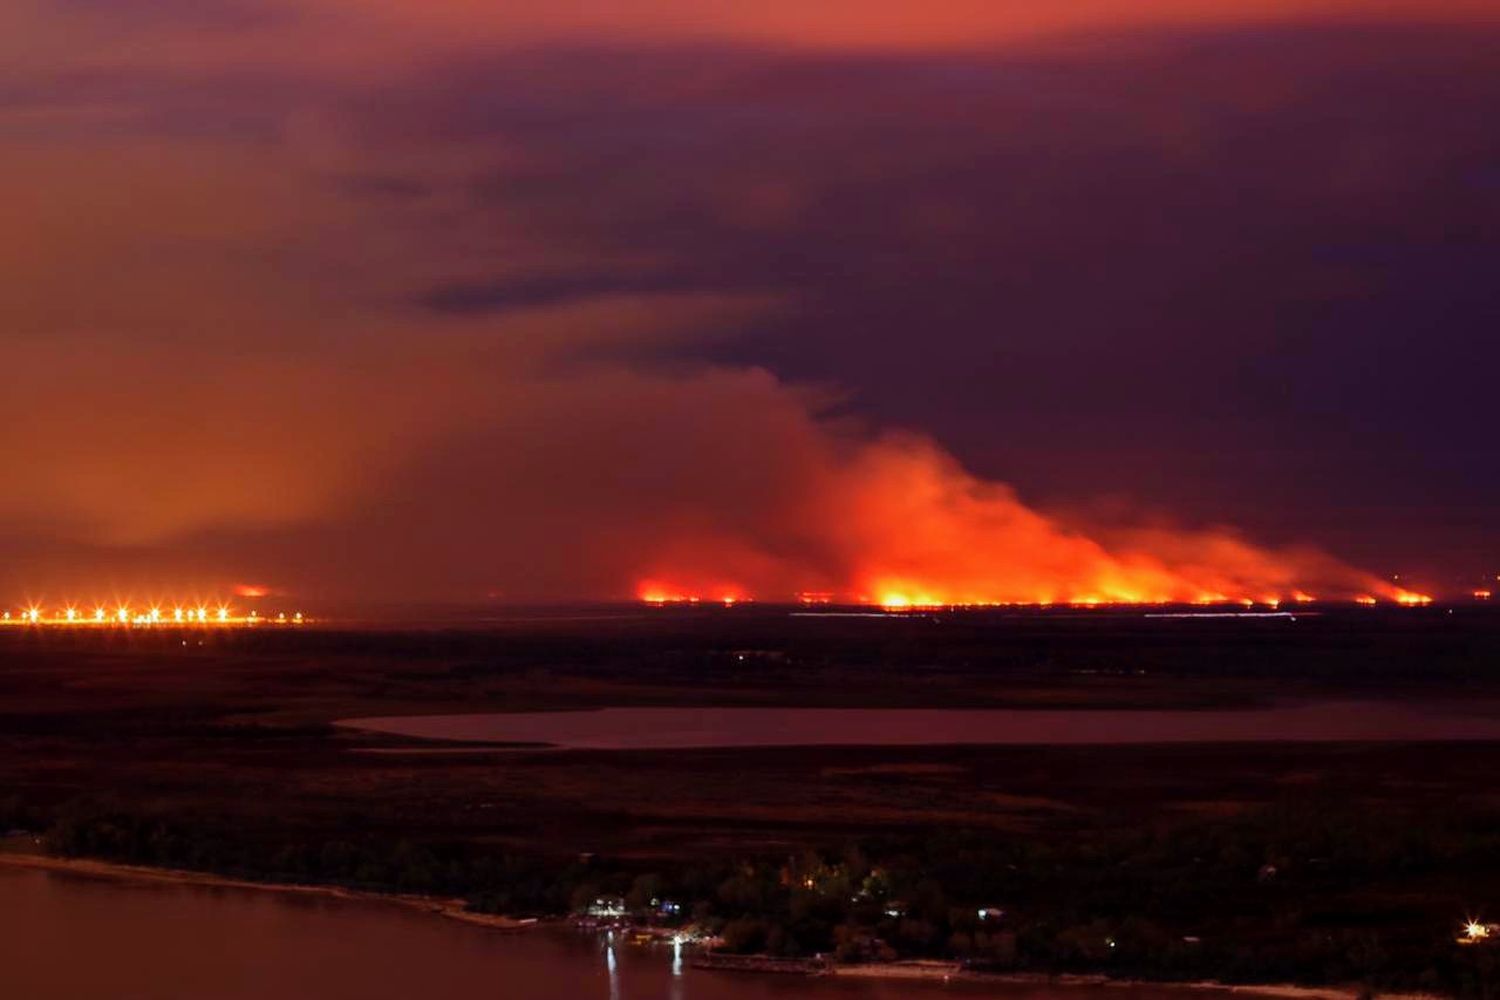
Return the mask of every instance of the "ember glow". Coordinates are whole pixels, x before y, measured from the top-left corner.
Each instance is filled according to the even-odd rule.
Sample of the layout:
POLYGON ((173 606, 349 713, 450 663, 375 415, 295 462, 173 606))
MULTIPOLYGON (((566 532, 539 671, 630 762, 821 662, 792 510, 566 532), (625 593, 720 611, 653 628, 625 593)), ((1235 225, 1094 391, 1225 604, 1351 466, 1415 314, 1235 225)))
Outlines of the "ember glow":
POLYGON ((751 600, 742 589, 736 586, 720 586, 712 588, 703 593, 688 592, 676 587, 648 581, 642 583, 638 589, 638 597, 642 602, 653 605, 715 603, 730 607, 751 600))
POLYGON ((868 442, 840 467, 830 454, 822 477, 809 477, 804 487, 815 492, 800 505, 808 521, 758 538, 704 539, 699 550, 686 549, 683 558, 694 564, 722 549, 724 565, 740 564, 749 577, 718 570, 711 576, 661 565, 636 593, 649 604, 690 603, 751 594, 763 600, 860 604, 901 611, 948 607, 1234 604, 1275 608, 1286 602, 1305 604, 1317 600, 1427 605, 1433 598, 1383 581, 1310 547, 1269 548, 1255 545, 1229 530, 1110 529, 1093 533, 1063 523, 1024 504, 1009 486, 975 477, 931 442, 905 437, 868 442), (816 527, 804 558, 775 555, 790 549, 796 528, 816 527))

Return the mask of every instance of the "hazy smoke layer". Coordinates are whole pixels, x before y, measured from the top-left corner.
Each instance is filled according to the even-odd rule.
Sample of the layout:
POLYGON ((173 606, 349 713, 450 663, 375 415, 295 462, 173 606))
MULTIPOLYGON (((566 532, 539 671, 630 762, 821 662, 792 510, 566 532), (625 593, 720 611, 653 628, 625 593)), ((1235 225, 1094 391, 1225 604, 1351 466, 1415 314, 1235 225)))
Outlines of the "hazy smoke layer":
MULTIPOLYGON (((1394 397, 1388 373, 1443 387, 1419 410, 1453 432, 1489 376, 1482 350, 1403 351, 1428 289, 1459 320, 1494 310, 1481 231, 1495 204, 1492 119, 1497 48, 1469 32, 1461 60, 1440 23, 1415 33, 1347 24, 1359 4, 1328 2, 1087 4, 968 4, 923 17, 907 4, 765 4, 749 14, 674 2, 499 13, 491 4, 372 1, 35 4, 0 13, 0 47, 14 76, 0 96, 0 160, 5 166, 0 405, 7 473, 0 481, 0 601, 259 586, 324 597, 832 597, 915 602, 1279 599, 1399 593, 1318 550, 1259 546, 1232 532, 1051 515, 1019 497, 1113 495, 1182 511, 1184 524, 1216 524, 1228 487, 1191 498, 1196 461, 1210 487, 1258 460, 1251 512, 1284 538, 1307 535, 1292 497, 1338 456, 1352 484, 1387 472, 1406 423, 1371 403, 1394 397), (1128 481, 1105 466, 1127 452, 1146 473, 1128 481), (1351 446, 1380 420, 1382 449, 1351 446), (1431 359, 1475 357, 1457 373, 1431 359)), ((1434 21, 1463 19, 1472 6, 1419 5, 1434 21)), ((1462 339, 1478 328, 1455 320, 1423 337, 1462 339)), ((1403 20, 1417 5, 1389 4, 1379 20, 1403 20)))

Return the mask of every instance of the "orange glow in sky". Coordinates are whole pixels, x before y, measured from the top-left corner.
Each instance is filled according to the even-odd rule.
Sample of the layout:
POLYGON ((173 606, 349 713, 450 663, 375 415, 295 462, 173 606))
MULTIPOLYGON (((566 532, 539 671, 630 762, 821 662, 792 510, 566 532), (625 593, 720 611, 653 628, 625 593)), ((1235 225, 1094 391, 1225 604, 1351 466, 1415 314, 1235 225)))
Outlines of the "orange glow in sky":
POLYGON ((1014 605, 1082 607, 1182 603, 1279 607, 1285 602, 1380 600, 1415 606, 1430 603, 1431 597, 1387 582, 1314 549, 1261 547, 1226 529, 1201 530, 1162 528, 1086 532, 1024 504, 1008 486, 974 476, 935 446, 915 438, 885 438, 869 444, 860 455, 817 480, 819 490, 807 507, 819 532, 814 541, 816 557, 794 552, 778 561, 763 555, 747 558, 742 542, 710 539, 674 547, 635 593, 650 603, 661 604, 748 594, 767 600, 835 601, 904 609, 1014 605))
MULTIPOLYGON (((1482 124, 1497 101, 1494 44, 1449 59, 1495 0, 762 0, 651 0, 500 4, 487 0, 264 0, 266 18, 146 16, 150 0, 0 4, 7 87, 0 151, 15 197, 4 207, 0 300, 9 335, 0 408, 13 475, 0 479, 0 585, 13 593, 112 598, 10 608, 11 622, 182 623, 219 619, 219 604, 192 599, 188 580, 274 618, 289 593, 355 599, 621 600, 734 607, 753 600, 922 607, 1187 603, 1283 607, 1316 601, 1429 602, 1357 564, 1395 563, 1473 591, 1481 566, 1441 576, 1410 554, 1433 540, 1469 559, 1459 527, 1413 528, 1427 496, 1482 511, 1462 490, 1493 462, 1443 463, 1446 484, 1417 476, 1434 424, 1394 428, 1391 456, 1347 441, 1383 429, 1401 366, 1346 364, 1379 315, 1451 301, 1450 276, 1481 272, 1484 248, 1453 241, 1464 267, 1430 269, 1429 234, 1464 231, 1495 186, 1474 171, 1493 152, 1482 124), (1269 421, 1326 410, 1340 418, 1285 446, 1269 421), (188 590, 179 601, 129 602, 165 581, 188 590), (1286 400, 1233 373, 1276 373, 1286 400), (1390 280, 1405 254, 1426 283, 1390 280), (1317 352, 1298 348, 1292 325, 1319 332, 1317 352), (1363 247, 1370 233, 1391 234, 1390 254, 1363 247)), ((1494 368, 1455 362, 1421 383, 1438 401, 1489 397, 1446 387, 1494 368)), ((1462 359, 1479 326, 1452 325, 1451 344, 1424 357, 1462 359)), ((1460 431, 1477 423, 1404 395, 1460 431)))
POLYGON ((701 0, 641 0, 628 4, 591 0, 563 5, 496 5, 480 0, 323 0, 363 15, 366 26, 382 32, 397 28, 436 44, 457 31, 468 37, 515 40, 602 36, 630 40, 657 39, 684 41, 725 38, 806 48, 973 48, 1067 33, 1113 31, 1180 25, 1211 27, 1306 21, 1377 23, 1416 16, 1437 22, 1484 16, 1490 6, 1477 0, 1144 0, 1131 4, 1110 0, 1070 0, 1060 4, 1031 0, 949 0, 940 4, 919 4, 904 0, 766 0, 760 3, 705 3, 701 0))

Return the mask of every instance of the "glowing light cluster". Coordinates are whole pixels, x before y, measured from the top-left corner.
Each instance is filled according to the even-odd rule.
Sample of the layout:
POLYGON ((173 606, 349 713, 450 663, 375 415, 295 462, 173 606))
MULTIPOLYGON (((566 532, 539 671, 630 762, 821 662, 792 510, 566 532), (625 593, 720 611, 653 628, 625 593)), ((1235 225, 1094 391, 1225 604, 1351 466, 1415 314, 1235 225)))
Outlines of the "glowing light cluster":
POLYGON ((702 603, 718 603, 728 607, 751 600, 740 587, 715 587, 706 597, 698 593, 655 583, 647 582, 638 587, 638 597, 644 603, 655 606, 678 605, 696 605, 702 603))
POLYGON ((257 610, 242 611, 222 602, 190 602, 141 604, 117 602, 95 602, 81 606, 73 602, 51 607, 33 603, 19 609, 0 612, 0 625, 31 627, 117 628, 124 627, 248 627, 267 624, 284 625, 302 625, 311 620, 300 611, 263 614, 257 610))
POLYGON ((1472 945, 1485 943, 1496 936, 1497 925, 1486 923, 1474 918, 1470 917, 1465 919, 1458 941, 1459 943, 1472 945))

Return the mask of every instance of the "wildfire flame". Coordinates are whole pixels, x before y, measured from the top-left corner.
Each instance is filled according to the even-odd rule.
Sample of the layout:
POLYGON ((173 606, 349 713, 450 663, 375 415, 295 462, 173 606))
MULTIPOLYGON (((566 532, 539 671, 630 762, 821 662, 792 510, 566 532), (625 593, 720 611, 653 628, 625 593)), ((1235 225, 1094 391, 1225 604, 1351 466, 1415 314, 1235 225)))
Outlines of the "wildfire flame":
POLYGON ((918 439, 881 439, 829 473, 799 514, 801 523, 816 527, 813 537, 797 539, 809 550, 798 558, 774 554, 792 548, 781 539, 695 538, 675 543, 637 594, 650 604, 692 603, 730 593, 811 603, 860 603, 896 610, 953 607, 1234 603, 1275 608, 1286 602, 1304 604, 1318 599, 1426 605, 1432 597, 1391 584, 1314 549, 1257 547, 1230 530, 1137 529, 1088 535, 1023 504, 1009 487, 972 476, 938 448, 918 439))

